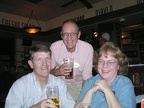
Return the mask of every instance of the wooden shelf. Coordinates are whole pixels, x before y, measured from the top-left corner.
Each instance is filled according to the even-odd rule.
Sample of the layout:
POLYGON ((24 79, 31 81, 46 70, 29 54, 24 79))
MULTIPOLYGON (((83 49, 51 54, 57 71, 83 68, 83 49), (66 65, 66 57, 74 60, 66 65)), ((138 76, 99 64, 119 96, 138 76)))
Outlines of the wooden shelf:
POLYGON ((135 67, 130 67, 129 70, 128 76, 131 80, 134 86, 136 96, 137 95, 139 95, 144 93, 144 87, 141 86, 144 86, 144 85, 142 85, 144 82, 144 66, 133 66, 135 67))

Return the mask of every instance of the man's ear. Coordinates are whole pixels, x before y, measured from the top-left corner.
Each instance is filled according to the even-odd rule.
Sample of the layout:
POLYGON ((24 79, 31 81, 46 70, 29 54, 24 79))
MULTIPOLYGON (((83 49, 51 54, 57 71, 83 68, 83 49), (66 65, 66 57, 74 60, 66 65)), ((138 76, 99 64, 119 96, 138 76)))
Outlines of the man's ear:
POLYGON ((61 30, 60 34, 62 39, 63 39, 62 32, 61 30))
POLYGON ((31 60, 28 60, 29 67, 30 66, 33 70, 33 64, 31 60))
POLYGON ((79 39, 81 35, 81 31, 79 31, 78 33, 78 37, 79 39))

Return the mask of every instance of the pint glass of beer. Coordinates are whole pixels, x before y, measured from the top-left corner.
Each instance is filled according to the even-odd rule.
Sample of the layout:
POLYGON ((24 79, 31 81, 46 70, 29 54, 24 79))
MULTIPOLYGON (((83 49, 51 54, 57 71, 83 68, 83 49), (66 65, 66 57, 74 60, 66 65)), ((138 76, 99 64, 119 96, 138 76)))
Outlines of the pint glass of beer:
POLYGON ((89 103, 84 103, 80 104, 79 108, 91 108, 91 104, 89 103))
POLYGON ((64 58, 63 60, 65 65, 66 63, 68 65, 68 69, 67 70, 71 69, 69 70, 71 70, 68 75, 65 75, 65 79, 72 79, 73 77, 73 68, 74 62, 74 58, 64 58))
POLYGON ((58 86, 48 86, 47 89, 46 94, 47 92, 47 98, 51 99, 55 104, 56 107, 59 108, 59 90, 58 86))

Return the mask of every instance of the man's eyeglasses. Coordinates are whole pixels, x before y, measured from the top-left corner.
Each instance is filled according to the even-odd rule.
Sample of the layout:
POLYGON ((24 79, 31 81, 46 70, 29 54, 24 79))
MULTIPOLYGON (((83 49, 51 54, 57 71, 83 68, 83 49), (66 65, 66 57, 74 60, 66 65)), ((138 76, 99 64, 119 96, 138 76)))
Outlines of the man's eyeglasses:
POLYGON ((66 33, 61 33, 61 34, 64 38, 68 38, 66 37, 71 36, 73 38, 77 35, 79 34, 77 33, 70 33, 64 32, 66 33))
POLYGON ((107 64, 108 66, 112 66, 116 63, 117 63, 119 62, 110 60, 106 62, 102 60, 98 60, 98 65, 103 66, 101 65, 107 64))

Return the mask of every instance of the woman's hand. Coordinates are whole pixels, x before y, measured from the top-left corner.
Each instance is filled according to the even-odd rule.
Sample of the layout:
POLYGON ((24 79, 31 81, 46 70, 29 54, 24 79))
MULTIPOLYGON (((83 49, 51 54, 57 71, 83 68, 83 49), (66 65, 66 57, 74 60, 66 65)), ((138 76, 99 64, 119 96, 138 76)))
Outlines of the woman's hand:
POLYGON ((94 85, 95 87, 96 85, 99 89, 100 90, 104 92, 106 91, 104 90, 109 90, 110 88, 108 84, 105 80, 101 79, 99 80, 97 80, 94 85))

